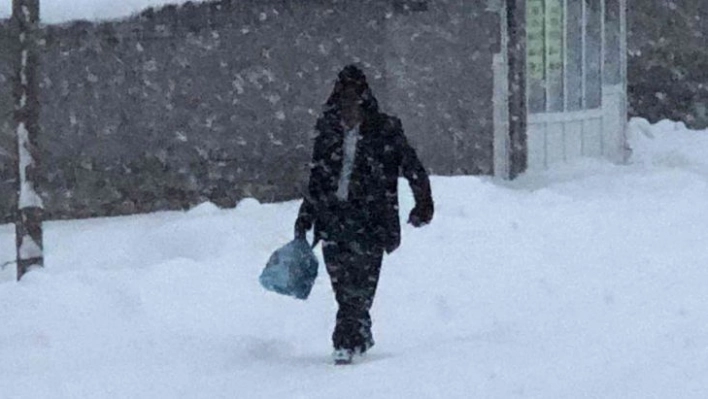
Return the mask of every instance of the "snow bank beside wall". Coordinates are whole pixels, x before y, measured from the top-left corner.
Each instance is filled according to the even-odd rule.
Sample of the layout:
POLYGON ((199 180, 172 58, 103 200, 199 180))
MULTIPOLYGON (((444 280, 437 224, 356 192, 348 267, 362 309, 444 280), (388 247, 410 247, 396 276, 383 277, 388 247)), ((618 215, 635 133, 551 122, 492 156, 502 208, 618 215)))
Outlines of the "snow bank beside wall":
MULTIPOLYGON (((122 0, 118 1, 114 0, 41 0, 40 5, 40 18, 43 23, 53 24, 76 20, 108 20, 128 17, 137 12, 148 7, 155 7, 168 4, 185 3, 187 0, 122 0)), ((3 0, 0 4, 0 19, 10 18, 11 14, 12 0, 3 0)))
POLYGON ((668 168, 674 170, 679 170, 708 177, 708 158, 706 158, 706 150, 708 146, 708 129, 702 130, 688 130, 685 123, 666 120, 653 124, 642 118, 634 118, 629 121, 628 137, 632 153, 631 164, 638 165, 648 168, 668 168))

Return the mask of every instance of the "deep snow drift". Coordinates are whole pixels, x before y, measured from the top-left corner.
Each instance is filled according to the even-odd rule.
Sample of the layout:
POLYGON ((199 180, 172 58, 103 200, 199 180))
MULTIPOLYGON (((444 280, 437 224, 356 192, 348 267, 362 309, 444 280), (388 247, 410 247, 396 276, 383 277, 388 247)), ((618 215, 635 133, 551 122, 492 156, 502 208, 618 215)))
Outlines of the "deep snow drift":
MULTIPOLYGON (((290 239, 298 202, 264 205, 245 199, 235 210, 220 210, 207 203, 186 213, 172 212, 122 218, 45 223, 46 269, 28 274, 20 283, 14 282, 11 267, 3 271, 6 282, 0 284, 0 390, 2 398, 426 398, 591 397, 614 398, 708 398, 708 203, 708 132, 691 132, 669 121, 653 126, 637 119, 632 122, 634 158, 626 167, 591 160, 507 183, 477 177, 433 178, 437 210, 433 224, 419 230, 404 226, 402 248, 386 258, 373 314, 377 345, 362 363, 338 369, 328 359, 335 304, 323 267, 308 302, 265 292, 256 280, 271 251, 290 239)), ((12 225, 0 228, 1 261, 12 260, 12 225)), ((410 192, 402 191, 403 214, 412 207, 410 192)))

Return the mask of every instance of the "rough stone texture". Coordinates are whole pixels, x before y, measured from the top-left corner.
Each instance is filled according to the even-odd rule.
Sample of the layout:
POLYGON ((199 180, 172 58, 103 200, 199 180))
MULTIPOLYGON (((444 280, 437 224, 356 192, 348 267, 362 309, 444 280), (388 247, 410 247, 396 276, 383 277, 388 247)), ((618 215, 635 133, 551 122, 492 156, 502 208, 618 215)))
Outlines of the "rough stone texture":
MULTIPOLYGON (((46 179, 41 182, 49 218, 92 217, 185 208, 207 199, 223 206, 233 206, 240 198, 253 197, 265 202, 298 198, 306 181, 314 122, 340 68, 353 61, 363 66, 384 111, 401 116, 408 135, 427 167, 435 174, 492 173, 492 90, 491 51, 497 44, 497 37, 488 33, 489 18, 484 5, 458 0, 429 2, 420 0, 364 1, 319 0, 304 2, 293 0, 226 0, 148 10, 129 20, 98 23, 81 21, 46 27, 41 69, 42 131, 39 139, 46 179)), ((9 62, 0 58, 0 124, 2 149, 13 137, 10 126, 9 62)), ((7 221, 12 210, 13 173, 1 148, 0 216, 7 221)), ((8 40, 7 24, 0 26, 0 45, 8 40)))
POLYGON ((0 20, 0 147, 0 221, 5 222, 14 221, 14 214, 17 201, 16 160, 16 139, 12 130, 13 110, 14 109, 11 78, 12 74, 12 56, 14 44, 7 35, 7 30, 10 22, 0 20))
POLYGON ((628 43, 629 47, 628 70, 630 110, 630 115, 646 117, 653 122, 663 119, 683 121, 692 128, 708 128, 708 41, 708 0, 692 0, 672 1, 663 1, 630 2, 628 15, 629 33, 628 43))

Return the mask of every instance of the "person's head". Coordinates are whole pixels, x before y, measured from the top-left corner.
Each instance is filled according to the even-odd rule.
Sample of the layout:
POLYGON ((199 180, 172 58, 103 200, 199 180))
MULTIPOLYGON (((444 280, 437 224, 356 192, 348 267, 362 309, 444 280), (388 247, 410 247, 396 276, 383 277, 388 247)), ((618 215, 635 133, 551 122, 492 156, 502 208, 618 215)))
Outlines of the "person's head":
POLYGON ((365 76, 360 69, 353 65, 349 65, 340 72, 338 76, 341 87, 341 91, 340 104, 343 110, 347 109, 358 108, 363 104, 363 97, 364 92, 368 87, 365 76))
POLYGON ((348 65, 340 71, 333 91, 326 104, 329 111, 336 110, 345 118, 365 117, 365 114, 377 111, 378 107, 377 103, 371 92, 364 74, 361 69, 354 65, 348 65))
POLYGON ((343 113, 349 113, 349 114, 361 111, 361 105, 363 104, 363 100, 361 96, 362 92, 361 93, 360 87, 355 84, 351 83, 344 83, 342 90, 340 100, 341 109, 343 113))

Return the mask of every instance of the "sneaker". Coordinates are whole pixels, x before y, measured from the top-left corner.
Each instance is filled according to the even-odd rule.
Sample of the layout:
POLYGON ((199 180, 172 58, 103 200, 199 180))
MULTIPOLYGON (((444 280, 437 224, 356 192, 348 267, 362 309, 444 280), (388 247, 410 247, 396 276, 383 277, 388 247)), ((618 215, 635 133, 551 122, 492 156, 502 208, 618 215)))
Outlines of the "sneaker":
POLYGON ((361 355, 362 355, 372 348, 375 344, 375 343, 372 337, 368 337, 364 345, 362 349, 361 347, 359 351, 361 355))
POLYGON ((352 363, 354 352, 349 349, 335 349, 332 355, 335 365, 347 365, 352 363))

